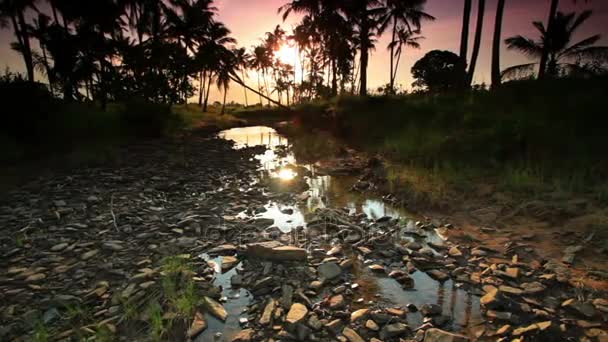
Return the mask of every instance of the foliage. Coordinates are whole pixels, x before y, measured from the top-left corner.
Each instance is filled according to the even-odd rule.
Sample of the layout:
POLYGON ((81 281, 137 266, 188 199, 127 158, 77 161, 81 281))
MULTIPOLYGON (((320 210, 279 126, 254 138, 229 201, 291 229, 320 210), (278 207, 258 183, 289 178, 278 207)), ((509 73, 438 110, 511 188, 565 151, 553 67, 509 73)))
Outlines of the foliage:
MULTIPOLYGON (((570 43, 576 32, 592 15, 592 11, 585 11, 580 14, 557 12, 553 23, 552 30, 548 31, 541 22, 536 21, 532 24, 539 32, 542 38, 538 41, 519 35, 508 38, 504 41, 510 50, 516 50, 533 59, 540 60, 544 52, 548 52, 547 75, 554 78, 563 75, 572 75, 579 74, 586 75, 598 73, 608 61, 608 47, 595 45, 602 37, 598 34, 590 36, 575 43, 570 43)), ((538 63, 534 62, 510 67, 502 71, 502 78, 507 79, 514 79, 531 77, 538 63)))
POLYGON ((137 136, 144 137, 159 137, 163 134, 165 129, 171 124, 179 121, 179 117, 173 114, 169 106, 167 105, 152 103, 142 99, 132 99, 124 104, 123 108, 120 114, 126 128, 137 136))
POLYGON ((412 86, 424 88, 436 93, 463 89, 466 83, 466 62, 456 54, 448 51, 433 50, 426 54, 423 58, 416 62, 412 68, 412 73, 415 80, 412 86))

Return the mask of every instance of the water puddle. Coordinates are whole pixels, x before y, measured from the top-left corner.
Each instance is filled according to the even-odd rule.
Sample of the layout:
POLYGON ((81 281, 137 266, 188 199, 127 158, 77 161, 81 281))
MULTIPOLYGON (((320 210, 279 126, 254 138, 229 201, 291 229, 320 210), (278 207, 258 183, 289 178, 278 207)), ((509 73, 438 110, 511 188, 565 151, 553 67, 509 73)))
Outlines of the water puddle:
MULTIPOLYGON (((270 198, 264 209, 254 215, 240 214, 249 217, 270 218, 275 220, 274 225, 284 232, 289 232, 298 227, 306 227, 308 216, 318 208, 345 208, 352 214, 364 213, 369 219, 375 220, 387 216, 400 219, 406 226, 400 233, 404 243, 415 241, 425 245, 427 243, 442 244, 444 240, 439 230, 420 230, 414 223, 413 216, 404 209, 390 205, 373 196, 358 193, 350 190, 356 179, 350 176, 329 176, 316 174, 314 165, 299 165, 294 155, 290 150, 289 141, 270 127, 256 126, 230 129, 219 133, 219 137, 235 141, 235 148, 259 145, 264 145, 268 148, 265 153, 256 156, 260 161, 260 177, 269 177, 286 187, 296 186, 297 179, 303 176, 308 188, 304 194, 299 195, 299 203, 287 203, 278 198, 270 198)), ((366 303, 371 302, 388 307, 403 307, 410 303, 419 307, 425 304, 436 304, 443 308, 443 314, 452 318, 452 330, 465 332, 480 321, 479 297, 472 295, 451 280, 441 283, 432 279, 425 272, 417 271, 411 275, 415 282, 415 290, 404 290, 396 280, 370 271, 365 263, 359 260, 356 267, 354 281, 361 286, 363 298, 366 303)), ((229 311, 234 310, 235 317, 228 319, 237 320, 236 327, 227 322, 224 334, 230 329, 238 328, 238 315, 248 302, 240 289, 240 299, 233 302, 229 300, 226 306, 229 311)), ((406 315, 411 327, 420 326, 423 322, 421 314, 414 313, 406 315)), ((230 273, 219 275, 216 284, 221 284, 227 290, 230 286, 230 273)), ((217 332, 222 331, 215 327, 204 333, 208 337, 212 336, 210 330, 217 332)))

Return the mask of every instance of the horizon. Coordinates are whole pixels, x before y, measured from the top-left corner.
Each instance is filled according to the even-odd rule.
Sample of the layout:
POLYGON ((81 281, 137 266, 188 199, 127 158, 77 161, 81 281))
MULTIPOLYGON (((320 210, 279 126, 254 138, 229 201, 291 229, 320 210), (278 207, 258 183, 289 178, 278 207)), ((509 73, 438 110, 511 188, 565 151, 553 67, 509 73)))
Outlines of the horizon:
MULTIPOLYGON (((231 31, 231 36, 237 40, 236 47, 244 47, 249 51, 265 34, 279 24, 288 34, 301 16, 292 15, 284 22, 277 9, 288 2, 287 0, 253 0, 247 1, 217 0, 213 3, 218 9, 218 20, 224 23, 231 31), (244 13, 256 19, 252 20, 243 20, 244 13)), ((431 50, 445 50, 458 53, 462 23, 463 1, 429 0, 424 8, 426 12, 436 17, 435 22, 423 22, 421 35, 425 37, 419 50, 405 48, 395 85, 405 90, 410 90, 413 80, 410 70, 414 63, 431 50)), ((538 40, 538 33, 532 25, 533 21, 546 22, 550 0, 531 2, 524 0, 511 0, 506 3, 503 26, 501 49, 501 70, 510 66, 526 62, 530 60, 519 52, 507 50, 504 39, 514 35, 522 35, 538 40)), ((581 28, 575 36, 575 40, 593 34, 603 35, 597 45, 608 45, 608 26, 602 24, 608 17, 608 2, 595 1, 574 3, 570 1, 561 1, 559 11, 565 12, 580 12, 587 9, 593 10, 593 16, 581 28)), ((473 81, 476 84, 490 84, 490 71, 491 49, 494 20, 497 0, 487 0, 480 53, 473 81)), ((370 61, 368 69, 368 89, 374 93, 378 87, 388 84, 388 70, 389 54, 386 48, 391 36, 386 33, 379 38, 375 48, 370 54, 370 61)), ((15 39, 10 26, 0 31, 0 67, 9 69, 14 72, 24 73, 25 69, 21 57, 8 46, 15 39)), ((233 82, 228 91, 227 102, 245 103, 244 89, 233 82)), ((473 1, 469 39, 469 46, 471 46, 475 31, 477 11, 477 1, 473 1)), ((213 85, 209 102, 222 101, 223 94, 213 85)), ((246 84, 255 88, 255 71, 248 70, 246 84)), ((247 90, 247 96, 250 105, 256 103, 257 95, 247 90)), ((194 102, 198 97, 198 91, 187 102, 194 102)), ((287 48, 282 54, 287 56, 294 53, 287 48)), ((46 77, 38 75, 38 80, 46 84, 46 77)), ((282 62, 292 64, 288 58, 281 57, 282 62)), ((297 67, 295 76, 300 79, 297 67)), ((37 43, 32 46, 37 49, 37 43)), ((45 13, 44 6, 40 6, 45 13)))

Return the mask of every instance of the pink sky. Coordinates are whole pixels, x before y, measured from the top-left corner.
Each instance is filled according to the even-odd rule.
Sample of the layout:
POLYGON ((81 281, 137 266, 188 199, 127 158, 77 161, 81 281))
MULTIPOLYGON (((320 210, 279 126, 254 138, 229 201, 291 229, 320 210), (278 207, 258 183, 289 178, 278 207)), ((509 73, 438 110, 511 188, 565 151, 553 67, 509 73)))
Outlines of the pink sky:
MULTIPOLYGON (((216 5, 219 9, 219 18, 232 30, 232 34, 238 41, 238 45, 249 48, 258 42, 265 32, 270 31, 279 23, 289 32, 297 18, 290 18, 284 24, 276 9, 286 3, 286 0, 216 0, 216 5)), ((425 23, 422 29, 422 35, 426 37, 420 50, 405 50, 400 67, 397 82, 408 89, 412 81, 410 70, 412 65, 429 51, 436 49, 449 50, 455 52, 459 50, 463 0, 429 0, 425 10, 437 18, 435 22, 425 23)), ((518 34, 538 38, 537 33, 530 23, 534 20, 546 21, 550 0, 507 0, 503 25, 503 38, 518 34)), ((576 5, 571 0, 562 0, 560 9, 564 11, 581 10, 589 8, 594 9, 594 15, 579 32, 579 38, 597 33, 604 34, 600 45, 608 45, 608 25, 604 25, 608 18, 608 1, 604 0, 578 1, 576 5)), ((474 82, 490 82, 490 53, 497 0, 487 0, 482 45, 474 82)), ((386 50, 389 38, 386 34, 379 41, 371 57, 368 73, 370 90, 388 82, 389 55, 386 50)), ((0 67, 9 67, 13 70, 24 71, 23 62, 8 46, 8 42, 13 40, 12 31, 5 30, 0 33, 0 67)), ((505 68, 512 65, 527 62, 526 58, 515 52, 507 51, 503 44, 501 67, 505 68)), ((243 88, 233 84, 228 94, 228 101, 244 102, 243 88)), ((474 6, 471 21, 471 47, 475 26, 477 1, 473 0, 474 6)), ((211 101, 222 100, 219 92, 215 88, 211 95, 211 101)), ((254 101, 258 97, 248 92, 249 101, 254 101)), ((253 79, 248 82, 255 88, 253 79)))

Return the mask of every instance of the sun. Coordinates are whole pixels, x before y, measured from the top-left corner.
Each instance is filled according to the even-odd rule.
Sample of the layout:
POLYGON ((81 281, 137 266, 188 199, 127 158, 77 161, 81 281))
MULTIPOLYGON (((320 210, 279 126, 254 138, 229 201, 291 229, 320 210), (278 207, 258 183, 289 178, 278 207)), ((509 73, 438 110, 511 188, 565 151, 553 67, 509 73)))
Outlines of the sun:
POLYGON ((296 55, 296 51, 295 47, 292 47, 286 44, 283 44, 274 54, 276 58, 277 58, 283 63, 293 65, 295 64, 297 56, 296 55))

